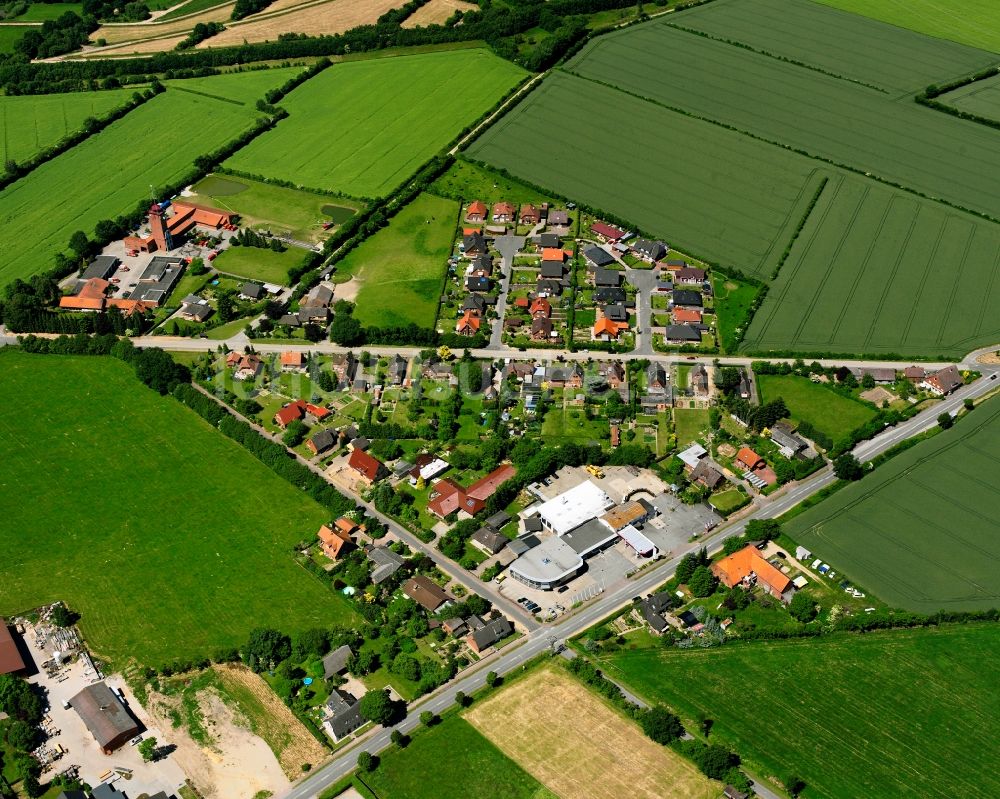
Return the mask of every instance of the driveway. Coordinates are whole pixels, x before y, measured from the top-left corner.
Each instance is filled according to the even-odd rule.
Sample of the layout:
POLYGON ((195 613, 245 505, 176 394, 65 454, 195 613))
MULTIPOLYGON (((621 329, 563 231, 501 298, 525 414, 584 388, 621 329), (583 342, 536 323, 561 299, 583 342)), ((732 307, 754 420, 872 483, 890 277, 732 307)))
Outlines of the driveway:
POLYGON ((494 240, 494 246, 501 256, 500 271, 502 278, 501 290, 496 305, 497 318, 490 336, 489 349, 494 350, 504 350, 509 349, 502 342, 503 324, 513 268, 513 259, 524 246, 526 240, 524 236, 505 235, 498 237, 494 240))

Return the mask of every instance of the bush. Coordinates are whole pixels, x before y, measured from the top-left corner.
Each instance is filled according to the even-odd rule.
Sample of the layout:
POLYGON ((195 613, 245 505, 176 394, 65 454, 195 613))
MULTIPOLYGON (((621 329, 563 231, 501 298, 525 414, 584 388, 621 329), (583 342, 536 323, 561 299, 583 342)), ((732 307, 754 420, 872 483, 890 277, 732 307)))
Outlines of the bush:
POLYGON ((815 604, 812 599, 802 591, 798 591, 794 595, 788 607, 789 612, 794 618, 803 623, 807 623, 813 620, 817 614, 815 604))
POLYGON ((688 584, 691 591, 696 597, 706 597, 711 595, 715 591, 718 581, 707 566, 701 565, 694 572, 688 584))
POLYGON ((662 706, 657 705, 645 712, 640 720, 644 733, 655 742, 666 745, 683 736, 684 730, 679 718, 662 706))
POLYGON ((834 462, 833 466, 835 475, 841 480, 854 481, 859 480, 864 475, 864 471, 861 465, 855 456, 849 453, 845 453, 837 458, 834 462))

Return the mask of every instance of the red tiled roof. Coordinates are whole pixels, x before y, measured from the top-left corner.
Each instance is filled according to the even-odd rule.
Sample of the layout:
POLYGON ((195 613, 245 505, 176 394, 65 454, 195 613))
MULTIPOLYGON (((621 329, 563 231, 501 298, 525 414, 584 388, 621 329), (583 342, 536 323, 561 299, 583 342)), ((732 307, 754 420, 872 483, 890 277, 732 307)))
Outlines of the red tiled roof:
POLYGON ((673 321, 678 324, 685 323, 699 323, 703 320, 701 312, 695 309, 675 308, 672 312, 673 321))
POLYGON ((277 424, 282 427, 286 426, 291 422, 298 419, 302 419, 305 414, 307 406, 305 402, 301 399, 283 406, 276 414, 274 418, 277 424))
POLYGON ((760 456, 748 447, 742 447, 738 452, 736 457, 739 462, 747 466, 747 468, 751 469, 758 465, 762 460, 760 456))
POLYGON ((385 466, 378 460, 362 450, 355 448, 352 452, 348 461, 348 465, 371 481, 377 480, 385 466))
POLYGON ((466 217, 473 216, 485 216, 487 212, 487 207, 484 202, 476 200, 472 202, 469 206, 466 217))
POLYGON ((616 322, 611 320, 606 317, 596 320, 593 330, 594 337, 607 334, 615 338, 624 330, 628 329, 628 324, 625 322, 616 322))
POLYGON ((625 233, 616 227, 603 222, 596 222, 591 225, 592 232, 606 239, 613 240, 619 240, 625 233))
POLYGON ((433 499, 427 505, 428 511, 443 518, 454 512, 461 510, 474 515, 484 508, 487 501, 502 483, 513 477, 517 470, 511 465, 507 464, 499 467, 492 472, 471 485, 466 489, 448 478, 438 481, 432 488, 433 499))
POLYGON ((531 303, 529 313, 534 316, 539 313, 543 314, 546 319, 551 315, 551 305, 547 299, 543 298, 537 298, 531 303))
POLYGON ((303 365, 304 361, 304 357, 303 353, 294 351, 286 351, 281 353, 280 358, 281 366, 291 366, 298 367, 303 365))
POLYGON ((727 587, 731 587, 739 583, 752 573, 756 576, 757 582, 769 588, 774 594, 783 594, 790 588, 792 584, 789 578, 763 558, 755 547, 751 544, 713 564, 711 570, 727 587))
POLYGON ((461 332, 468 329, 474 332, 478 332, 481 322, 477 312, 471 311, 466 311, 456 325, 456 332, 461 332))

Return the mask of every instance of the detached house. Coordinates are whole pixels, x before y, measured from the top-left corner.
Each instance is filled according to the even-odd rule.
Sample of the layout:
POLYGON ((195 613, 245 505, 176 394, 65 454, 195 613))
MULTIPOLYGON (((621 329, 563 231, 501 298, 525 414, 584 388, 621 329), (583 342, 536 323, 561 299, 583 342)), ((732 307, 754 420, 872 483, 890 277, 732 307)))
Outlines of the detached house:
POLYGON ((492 221, 497 222, 509 222, 515 220, 516 209, 513 204, 506 202, 495 203, 492 209, 492 221))
POLYGON ((651 264, 659 261, 666 257, 668 250, 667 245, 661 241, 653 241, 645 239, 638 239, 632 247, 632 250, 635 256, 644 261, 651 264))
POLYGON ((697 291, 685 290, 674 290, 671 295, 672 302, 674 307, 690 307, 701 308, 703 305, 702 295, 697 291))
POLYGON ((926 377, 919 385, 937 396, 943 396, 951 393, 964 384, 962 377, 956 366, 951 365, 926 377))
POLYGON ((594 222, 591 226, 591 230, 595 236, 609 243, 616 243, 620 241, 625 237, 626 233, 618 228, 603 222, 594 222))
POLYGON ((465 216, 465 221, 471 223, 480 223, 485 221, 487 213, 487 206, 481 201, 478 200, 471 203, 468 208, 467 212, 465 216))
POLYGON ((751 544, 711 565, 711 571, 728 589, 741 584, 748 588, 759 586, 767 593, 787 604, 794 594, 795 590, 791 580, 779 570, 765 560, 755 546, 751 544))
POLYGON ((696 268, 685 267, 674 270, 674 282, 683 285, 700 285, 704 282, 706 275, 705 270, 696 268))
POLYGON ((477 335, 481 326, 481 318, 479 312, 474 310, 466 310, 456 324, 455 330, 457 334, 469 337, 477 335))
POLYGON ((521 206, 519 214, 519 220, 522 225, 536 225, 540 220, 540 215, 539 210, 533 205, 529 204, 525 204, 521 206))
POLYGON ((552 311, 551 305, 547 299, 539 297, 533 300, 529 308, 529 313, 533 319, 542 318, 550 318, 552 311))
POLYGON ((592 245, 583 251, 585 259, 592 268, 601 267, 605 267, 615 263, 615 258, 606 250, 596 245, 592 245))
POLYGON ((318 536, 323 554, 331 560, 335 560, 352 545, 351 531, 357 528, 356 524, 342 517, 332 526, 324 525, 319 529, 318 536))
POLYGON ((532 318, 531 331, 531 339, 537 341, 544 341, 549 339, 553 333, 553 327, 552 322, 549 318, 543 317, 532 318))
POLYGON ((487 246, 485 238, 482 233, 475 232, 463 235, 462 252, 464 257, 471 259, 487 253, 487 246))
POLYGON ((701 341, 701 334, 698 329, 687 324, 682 324, 678 325, 670 325, 665 328, 665 342, 673 344, 699 344, 701 341))
POLYGON ((305 355, 300 352, 286 351, 281 353, 280 358, 280 367, 282 371, 304 371, 306 367, 307 363, 305 355))
POLYGON ((233 351, 226 356, 226 365, 233 370, 233 378, 240 381, 251 380, 255 378, 260 372, 262 368, 262 361, 258 356, 252 353, 245 354, 233 351))
POLYGON ((595 340, 610 341, 615 341, 623 331, 627 330, 629 326, 627 322, 622 322, 614 321, 606 317, 603 317, 595 322, 592 332, 592 335, 595 340))
POLYGON ((388 471, 382 462, 360 449, 354 448, 348 460, 348 466, 359 475, 362 481, 369 486, 388 475, 388 471))

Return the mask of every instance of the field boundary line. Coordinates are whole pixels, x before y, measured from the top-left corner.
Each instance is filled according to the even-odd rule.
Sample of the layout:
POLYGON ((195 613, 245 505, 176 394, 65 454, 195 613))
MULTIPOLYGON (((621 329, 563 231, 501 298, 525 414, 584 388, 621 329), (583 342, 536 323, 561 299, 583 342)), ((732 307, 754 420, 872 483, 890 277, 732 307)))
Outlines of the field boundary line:
POLYGON ((916 316, 917 309, 923 289, 928 283, 928 272, 936 260, 938 251, 945 234, 949 221, 952 217, 946 214, 943 220, 939 231, 930 255, 925 266, 921 279, 917 284, 920 287, 917 293, 915 300, 911 305, 907 320, 902 332, 901 340, 905 341, 908 337, 909 331, 916 316))
POLYGON ((1000 251, 999 249, 994 260, 993 268, 990 272, 986 288, 983 295, 983 303, 979 315, 975 332, 970 338, 975 338, 980 336, 987 309, 990 307, 990 297, 996 277, 997 272, 1000 271, 1000 251))
POLYGON ((882 236, 885 223, 891 212, 896 199, 896 195, 891 195, 886 205, 873 237, 861 264, 858 272, 851 282, 851 286, 847 298, 843 303, 826 343, 832 345, 837 336, 840 327, 852 303, 862 278, 867 270, 873 256, 878 241, 882 236))
POLYGON ((801 215, 797 225, 787 240, 786 249, 772 270, 770 280, 775 280, 790 254, 792 247, 807 223, 809 217, 815 208, 829 180, 824 167, 815 167, 803 182, 795 199, 786 215, 780 230, 762 256, 758 266, 765 266, 768 258, 773 252, 792 221, 795 210, 800 207, 803 197, 816 177, 820 177, 819 185, 813 193, 812 198, 801 215))
POLYGON ((869 346, 882 311, 888 296, 890 288, 894 281, 899 268, 902 262, 922 209, 918 204, 911 218, 910 225, 902 245, 899 249, 895 260, 888 276, 884 283, 885 288, 877 304, 866 336, 861 349, 866 352, 869 346))
MULTIPOLYGON (((823 68, 763 50, 741 41, 728 39, 695 29, 690 28, 668 21, 663 21, 663 25, 691 35, 702 37, 715 42, 746 50, 755 54, 804 69, 810 70, 834 79, 840 80, 874 90, 889 96, 894 94, 883 87, 863 81, 828 71, 823 68)), ((910 92, 903 96, 910 96, 910 92)))
POLYGON ((171 85, 169 88, 208 98, 230 103, 241 106, 246 106, 247 103, 230 98, 177 85, 171 85))

